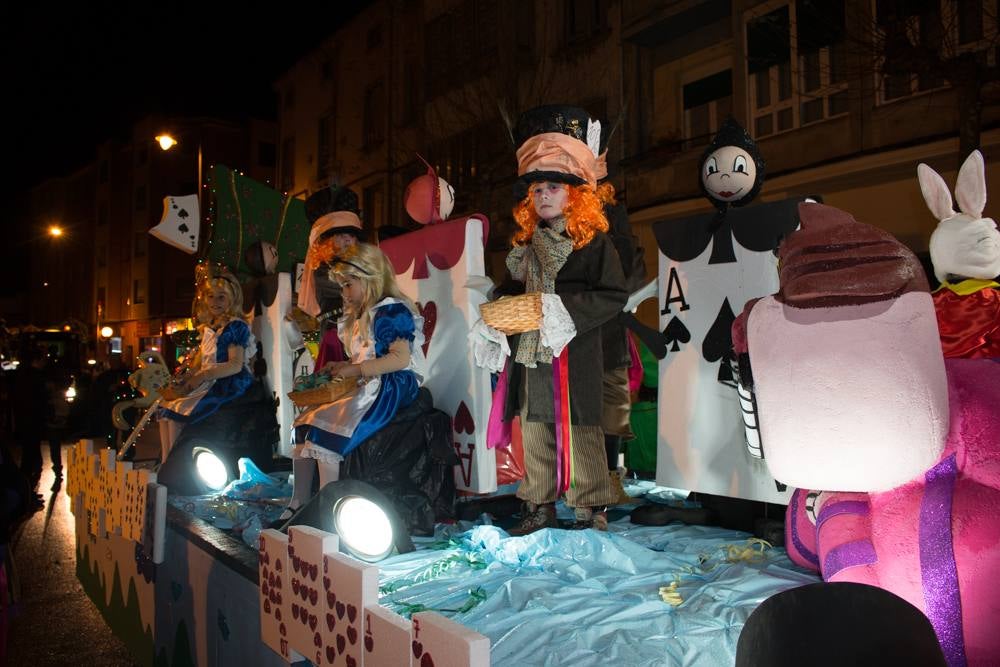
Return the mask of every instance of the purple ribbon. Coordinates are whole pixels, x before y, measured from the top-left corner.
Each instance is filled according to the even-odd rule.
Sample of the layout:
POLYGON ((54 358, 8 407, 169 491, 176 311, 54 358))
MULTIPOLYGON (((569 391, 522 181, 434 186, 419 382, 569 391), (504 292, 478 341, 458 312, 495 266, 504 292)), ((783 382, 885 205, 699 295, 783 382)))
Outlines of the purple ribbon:
POLYGON ((851 501, 828 502, 822 508, 817 519, 817 531, 820 530, 825 522, 837 516, 848 514, 863 516, 867 516, 870 510, 868 502, 855 500, 851 501))
POLYGON ((937 635, 949 667, 964 667, 967 663, 966 659, 959 584, 952 539, 952 501, 957 472, 957 466, 954 453, 941 461, 925 474, 925 488, 920 510, 919 533, 919 549, 922 584, 926 613, 937 635))
POLYGON ((824 581, 828 581, 839 572, 847 568, 876 563, 878 559, 873 545, 869 539, 862 539, 841 544, 831 549, 825 556, 822 573, 824 581))

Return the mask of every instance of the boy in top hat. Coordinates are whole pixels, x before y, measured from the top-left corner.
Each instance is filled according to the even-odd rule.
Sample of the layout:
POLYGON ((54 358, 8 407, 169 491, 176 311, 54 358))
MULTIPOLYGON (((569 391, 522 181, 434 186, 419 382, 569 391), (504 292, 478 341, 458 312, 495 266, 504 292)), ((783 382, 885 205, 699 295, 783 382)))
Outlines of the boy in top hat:
POLYGON ((607 174, 604 149, 608 134, 580 108, 564 106, 544 106, 523 113, 512 133, 517 148, 518 176, 514 217, 518 227, 506 264, 514 280, 524 283, 525 291, 542 293, 543 317, 540 329, 509 337, 513 358, 508 380, 505 420, 520 412, 526 472, 517 494, 525 502, 521 522, 510 534, 521 535, 556 525, 554 503, 562 492, 575 512, 575 528, 607 529, 605 506, 618 500, 608 475, 602 419, 604 372, 602 326, 621 312, 628 296, 619 256, 608 235, 604 206, 613 203, 614 189, 608 184, 597 185, 607 174))

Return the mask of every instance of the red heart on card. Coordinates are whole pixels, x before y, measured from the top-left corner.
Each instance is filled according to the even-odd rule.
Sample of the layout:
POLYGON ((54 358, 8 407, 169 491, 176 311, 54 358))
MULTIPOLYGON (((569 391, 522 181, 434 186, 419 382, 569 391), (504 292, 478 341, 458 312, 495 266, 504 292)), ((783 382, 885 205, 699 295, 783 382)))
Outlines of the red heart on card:
POLYGON ((331 583, 330 578, 325 576, 323 578, 324 590, 329 590, 331 583))
POLYGON ((341 602, 337 601, 335 606, 338 619, 343 619, 345 611, 345 605, 341 602))
POLYGON ((336 600, 336 599, 335 595, 331 592, 327 592, 327 600, 328 606, 329 608, 333 608, 335 604, 336 600))
POLYGON ((292 581, 292 586, 293 594, 298 594, 300 587, 300 586, 299 582, 297 578, 293 578, 292 581))
POLYGON ((347 613, 349 621, 352 623, 354 622, 357 616, 357 611, 356 607, 352 604, 347 604, 347 613))
POLYGON ((426 357, 436 326, 437 310, 435 302, 432 301, 425 304, 416 303, 420 314, 424 318, 423 329, 423 333, 425 341, 421 347, 426 357))
POLYGON ((423 650, 422 643, 413 639, 411 646, 414 656, 414 657, 419 658, 423 654, 423 650))
POLYGON ((336 620, 332 613, 326 613, 326 621, 328 630, 332 631, 336 624, 336 620))
POLYGON ((271 610, 270 602, 266 599, 264 601, 263 607, 264 611, 266 614, 270 614, 271 610))
POLYGON ((283 582, 282 578, 278 577, 276 579, 276 586, 279 590, 283 588, 283 582))
POLYGON ((314 646, 318 647, 322 647, 322 639, 320 633, 316 632, 313 639, 314 646))
POLYGON ((275 612, 275 618, 280 622, 282 619, 281 609, 276 607, 275 612))
POLYGON ((281 593, 277 593, 276 596, 276 603, 280 605, 282 604, 282 597, 281 593))
POLYGON ((355 644, 357 640, 357 631, 353 626, 349 626, 347 630, 347 637, 351 645, 355 644))
POLYGON ((279 633, 283 636, 285 636, 287 632, 285 624, 282 622, 279 627, 279 633))
MULTIPOLYGON (((310 613, 308 621, 310 629, 315 631, 318 621, 316 615, 310 613)), ((318 632, 316 637, 319 637, 318 632)))
POLYGON ((434 667, 434 662, 430 654, 428 653, 422 656, 420 663, 420 667, 434 667))
POLYGON ((336 642, 338 653, 343 654, 346 642, 344 635, 338 634, 336 637, 336 642))
POLYGON ((292 610, 293 618, 297 620, 299 616, 299 611, 300 611, 299 607, 296 603, 292 603, 292 610))
POLYGON ((455 415, 454 422, 454 430, 458 433, 465 433, 470 435, 474 433, 475 429, 475 423, 470 411, 465 402, 461 401, 455 415))
POLYGON ((348 655, 345 660, 346 664, 347 667, 356 667, 357 663, 353 656, 349 655, 348 655))
POLYGON ((316 605, 318 600, 318 590, 310 588, 309 591, 309 598, 312 605, 316 605))
POLYGON ((336 652, 333 646, 326 646, 326 653, 327 661, 331 663, 333 662, 336 656, 336 652))
POLYGON ((310 564, 308 565, 310 579, 314 582, 316 581, 318 574, 318 568, 316 564, 310 564))
POLYGON ((269 589, 268 585, 266 581, 262 581, 260 585, 260 591, 262 595, 266 597, 268 594, 269 589))
POLYGON ((365 648, 367 652, 372 652, 374 643, 372 636, 366 635, 364 642, 365 648))
MULTIPOLYGON (((276 559, 276 562, 275 567, 278 572, 281 572, 283 568, 282 567, 282 562, 280 559, 276 559)), ((267 560, 269 561, 269 556, 267 560)))
POLYGON ((309 590, 307 586, 301 585, 299 591, 299 595, 302 599, 303 602, 307 601, 309 596, 309 590))

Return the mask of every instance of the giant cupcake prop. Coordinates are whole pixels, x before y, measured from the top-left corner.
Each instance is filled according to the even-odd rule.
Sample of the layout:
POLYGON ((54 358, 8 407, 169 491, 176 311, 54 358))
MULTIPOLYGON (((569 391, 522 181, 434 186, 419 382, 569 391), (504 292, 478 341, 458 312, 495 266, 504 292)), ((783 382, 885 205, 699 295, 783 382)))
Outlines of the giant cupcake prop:
POLYGON ((788 553, 796 563, 819 570, 826 581, 851 581, 883 587, 914 605, 929 617, 950 665, 1000 664, 1000 364, 989 360, 944 359, 938 339, 934 305, 918 260, 893 237, 834 208, 817 204, 800 204, 801 227, 780 246, 780 292, 749 305, 733 329, 745 328, 766 463, 775 478, 798 488, 787 510, 786 525, 788 553))

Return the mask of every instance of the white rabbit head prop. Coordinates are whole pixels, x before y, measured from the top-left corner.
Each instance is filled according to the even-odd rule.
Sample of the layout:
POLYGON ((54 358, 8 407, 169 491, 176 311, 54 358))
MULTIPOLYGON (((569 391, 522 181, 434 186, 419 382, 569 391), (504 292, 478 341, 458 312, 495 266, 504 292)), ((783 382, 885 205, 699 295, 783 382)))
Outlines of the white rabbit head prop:
POLYGON ((920 187, 926 204, 940 222, 930 238, 929 248, 935 275, 941 281, 958 278, 989 280, 1000 275, 1000 233, 993 219, 981 217, 987 200, 984 158, 977 149, 971 153, 959 170, 954 196, 962 212, 954 211, 950 192, 943 178, 926 164, 920 163, 917 168, 920 187))

